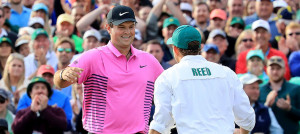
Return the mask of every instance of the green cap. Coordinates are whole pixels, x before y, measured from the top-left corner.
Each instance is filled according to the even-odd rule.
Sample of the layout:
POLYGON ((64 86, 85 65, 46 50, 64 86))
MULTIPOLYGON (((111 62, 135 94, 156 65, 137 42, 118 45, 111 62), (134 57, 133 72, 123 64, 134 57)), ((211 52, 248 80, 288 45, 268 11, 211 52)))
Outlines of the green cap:
POLYGON ((171 25, 181 26, 180 25, 180 23, 178 19, 173 17, 168 17, 170 18, 165 19, 163 24, 163 28, 167 27, 171 25))
POLYGON ((48 98, 50 98, 50 96, 51 96, 53 92, 50 85, 44 78, 40 77, 34 77, 31 81, 27 88, 27 95, 31 98, 30 94, 32 90, 33 85, 36 83, 44 83, 46 86, 48 90, 48 98))
POLYGON ((250 24, 248 25, 246 25, 244 29, 245 30, 251 30, 252 29, 252 25, 250 24))
MULTIPOLYGON (((193 41, 197 41, 201 42, 201 36, 198 30, 193 27, 189 25, 183 25, 179 27, 178 27, 173 33, 172 37, 168 39, 167 44, 172 44, 177 47, 183 49, 188 49, 188 43, 193 41)), ((200 44, 199 47, 200 49, 200 44)))
POLYGON ((12 48, 13 46, 12 42, 9 38, 5 37, 1 37, 0 40, 0 44, 4 42, 5 42, 9 43, 12 48))
POLYGON ((259 59, 264 60, 264 55, 262 51, 263 50, 258 49, 260 50, 253 50, 249 51, 246 57, 247 61, 248 60, 253 57, 255 56, 261 58, 259 59))
POLYGON ((288 81, 291 83, 298 85, 300 85, 300 77, 293 77, 288 81))
POLYGON ((45 36, 49 37, 47 31, 41 28, 39 28, 35 30, 31 37, 32 40, 34 40, 38 37, 37 36, 41 35, 45 35, 45 36))
POLYGON ((238 17, 233 17, 231 21, 230 25, 239 24, 243 26, 245 26, 245 24, 242 18, 238 17))

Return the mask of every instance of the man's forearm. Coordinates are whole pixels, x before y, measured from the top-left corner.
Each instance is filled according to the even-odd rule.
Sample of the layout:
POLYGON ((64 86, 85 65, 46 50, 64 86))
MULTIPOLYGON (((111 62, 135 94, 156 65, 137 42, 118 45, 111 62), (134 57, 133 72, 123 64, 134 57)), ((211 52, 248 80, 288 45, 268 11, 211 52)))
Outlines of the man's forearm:
POLYGON ((160 133, 155 130, 151 129, 149 132, 149 134, 162 134, 160 133))

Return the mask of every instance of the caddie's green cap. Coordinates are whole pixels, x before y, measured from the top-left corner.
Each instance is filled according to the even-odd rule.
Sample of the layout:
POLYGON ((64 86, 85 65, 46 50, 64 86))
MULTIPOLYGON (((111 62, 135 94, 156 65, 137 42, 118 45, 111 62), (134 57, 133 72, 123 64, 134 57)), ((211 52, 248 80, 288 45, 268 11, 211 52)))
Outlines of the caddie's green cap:
POLYGON ((32 90, 34 84, 39 83, 44 83, 46 86, 48 90, 48 98, 50 98, 53 92, 50 85, 44 78, 40 77, 34 77, 31 81, 27 88, 27 95, 31 98, 30 94, 32 90))
POLYGON ((37 36, 41 35, 45 35, 45 36, 49 37, 47 31, 41 28, 39 28, 35 30, 31 37, 32 40, 34 40, 38 37, 37 36))
POLYGON ((264 58, 264 55, 262 50, 258 49, 259 50, 253 50, 249 51, 246 57, 246 60, 250 60, 249 59, 255 56, 260 58, 263 62, 264 58))
POLYGON ((180 23, 178 19, 174 17, 170 17, 168 18, 167 18, 164 20, 163 27, 164 28, 169 26, 172 25, 180 26, 180 23))
MULTIPOLYGON (((188 43, 193 41, 197 41, 201 42, 201 36, 198 30, 193 27, 189 25, 183 25, 179 27, 178 27, 173 33, 172 37, 168 39, 167 44, 172 44, 177 47, 183 49, 188 49, 188 43)), ((200 44, 199 47, 200 49, 200 44)))
POLYGON ((4 42, 6 42, 10 44, 10 46, 12 46, 13 48, 12 42, 9 38, 5 37, 1 37, 0 40, 0 44, 4 42))
POLYGON ((239 24, 243 26, 244 28, 245 24, 242 18, 238 17, 233 17, 230 24, 231 26, 235 24, 239 24))

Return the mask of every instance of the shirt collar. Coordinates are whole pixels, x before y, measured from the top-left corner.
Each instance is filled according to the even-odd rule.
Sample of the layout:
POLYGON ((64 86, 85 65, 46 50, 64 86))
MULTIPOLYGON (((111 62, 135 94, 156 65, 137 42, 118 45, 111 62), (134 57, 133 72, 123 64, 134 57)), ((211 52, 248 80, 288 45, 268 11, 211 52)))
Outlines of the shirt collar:
MULTIPOLYGON (((110 40, 108 44, 107 45, 107 46, 112 53, 117 57, 119 57, 123 55, 119 52, 120 51, 116 49, 114 45, 113 45, 111 41, 110 40)), ((132 56, 136 56, 138 52, 138 50, 131 45, 130 48, 131 48, 130 52, 131 51, 132 56)))
POLYGON ((196 60, 203 61, 207 61, 205 58, 200 55, 186 55, 188 56, 184 56, 181 60, 180 62, 183 61, 196 60))
POLYGON ((8 34, 4 28, 0 29, 2 30, 0 36, 0 37, 7 36, 8 36, 8 34))

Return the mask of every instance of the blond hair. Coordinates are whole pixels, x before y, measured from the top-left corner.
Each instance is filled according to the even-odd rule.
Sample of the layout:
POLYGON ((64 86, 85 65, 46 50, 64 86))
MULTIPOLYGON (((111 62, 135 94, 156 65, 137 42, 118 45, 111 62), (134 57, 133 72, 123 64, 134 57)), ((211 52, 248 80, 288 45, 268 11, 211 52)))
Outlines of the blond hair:
POLYGON ((24 56, 18 53, 11 53, 6 62, 6 66, 5 66, 2 79, 9 90, 12 92, 10 80, 10 77, 8 69, 9 68, 12 61, 16 59, 22 62, 23 66, 23 70, 24 70, 21 76, 18 81, 16 88, 17 86, 17 88, 23 85, 25 78, 25 71, 24 56))
POLYGON ((249 35, 253 36, 253 31, 249 29, 248 30, 244 30, 238 37, 235 44, 235 51, 238 57, 237 50, 238 52, 238 48, 240 44, 245 36, 245 35, 249 35))

